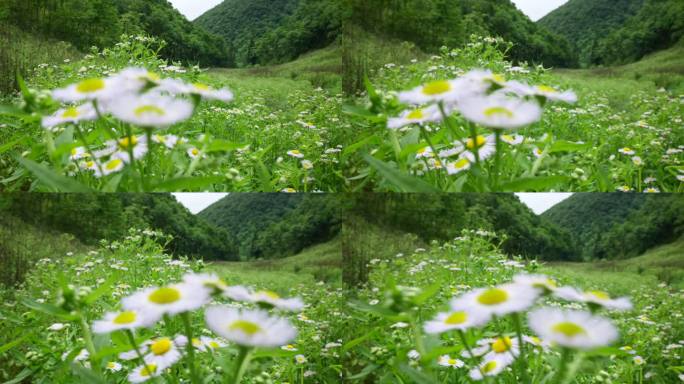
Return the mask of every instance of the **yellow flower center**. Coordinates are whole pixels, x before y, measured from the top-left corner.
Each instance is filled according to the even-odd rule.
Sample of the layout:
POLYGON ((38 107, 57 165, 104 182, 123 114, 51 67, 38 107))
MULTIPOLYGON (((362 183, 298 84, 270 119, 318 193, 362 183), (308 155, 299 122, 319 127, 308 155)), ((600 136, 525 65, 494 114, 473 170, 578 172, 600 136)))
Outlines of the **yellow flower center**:
POLYGON ((74 156, 78 154, 78 148, 73 148, 71 151, 71 155, 74 156))
POLYGON ((466 143, 466 147, 469 149, 479 148, 483 146, 486 142, 486 138, 482 136, 477 136, 477 141, 476 146, 472 138, 468 139, 466 143))
POLYGON ((161 77, 157 74, 153 72, 148 72, 147 75, 146 79, 153 82, 157 82, 161 80, 161 77))
POLYGON ((466 167, 470 164, 470 161, 468 159, 464 158, 460 159, 454 164, 457 169, 462 169, 466 167))
POLYGON ((286 349, 294 349, 294 346, 290 344, 289 343, 286 347, 286 349))
POLYGON ((150 376, 155 373, 157 369, 157 365, 155 364, 148 364, 140 370, 140 375, 144 377, 150 376))
POLYGON ((501 138, 505 141, 511 142, 514 141, 514 137, 510 135, 502 135, 501 138))
POLYGON ((407 116, 408 119, 415 119, 413 120, 421 119, 424 117, 423 110, 421 109, 418 109, 411 111, 407 116))
POLYGON ((548 279, 544 282, 538 282, 533 284, 533 287, 537 288, 548 289, 549 287, 556 288, 557 286, 556 282, 552 279, 548 279))
POLYGON ((264 295, 271 299, 277 300, 280 299, 280 296, 276 293, 272 291, 268 290, 263 290, 256 293, 264 295))
POLYGON ((151 351, 156 355, 163 355, 168 352, 171 348, 172 346, 172 342, 167 338, 163 338, 154 342, 150 347, 151 351))
POLYGON ((169 304, 180 300, 181 296, 180 292, 177 289, 168 287, 162 287, 152 292, 149 296, 149 300, 154 303, 159 304, 169 304))
POLYGON ((197 156, 199 154, 199 150, 197 148, 193 148, 192 151, 191 151, 194 156, 197 156))
POLYGON ((210 341, 209 344, 209 346, 215 349, 219 348, 221 346, 215 341, 210 341))
POLYGON ((76 88, 77 92, 82 93, 92 93, 100 90, 104 88, 105 84, 104 80, 97 78, 88 79, 81 82, 77 84, 76 88))
POLYGON ((114 170, 118 168, 123 162, 121 159, 115 159, 108 161, 105 165, 105 169, 108 170, 114 170))
POLYGON ((493 74, 491 78, 494 82, 502 83, 506 82, 506 80, 504 76, 500 74, 493 74))
POLYGON ((126 137, 122 139, 119 140, 119 146, 123 149, 127 149, 130 147, 134 147, 137 145, 138 141, 137 137, 133 136, 131 137, 126 137))
POLYGON ((451 325, 457 325, 462 324, 467 321, 468 317, 466 312, 462 311, 458 311, 460 312, 455 312, 445 319, 445 323, 451 325))
POLYGON ((626 147, 622 149, 624 150, 622 151, 627 152, 632 152, 632 149, 628 147, 626 147))
POLYGON ((451 84, 447 81, 437 81, 431 82, 425 85, 422 90, 422 94, 430 95, 432 96, 442 94, 450 90, 451 90, 451 84))
POLYGON ((530 338, 533 343, 537 345, 541 344, 541 339, 535 336, 533 336, 530 338))
POLYGON ((94 166, 95 165, 94 161, 87 161, 85 164, 87 168, 90 168, 94 166))
POLYGON ((166 137, 162 135, 157 134, 156 136, 155 134, 155 138, 161 143, 164 143, 166 141, 166 137))
POLYGON ((505 337, 503 338, 499 338, 493 343, 492 344, 492 350, 496 353, 503 353, 509 350, 512 345, 512 341, 509 337, 505 337))
POLYGON ((209 86, 206 85, 201 83, 194 83, 193 86, 196 90, 202 91, 206 91, 210 89, 209 86))
POLYGON ((447 363, 450 365, 455 365, 456 363, 456 359, 450 358, 452 359, 448 359, 447 363))
POLYGON ((487 362, 482 368, 483 373, 489 373, 495 370, 497 366, 497 362, 493 360, 490 360, 492 361, 487 362))
POLYGON ((587 293, 595 297, 600 300, 610 300, 610 295, 607 293, 603 291, 590 291, 587 293))
POLYGON ((549 86, 543 85, 541 85, 536 88, 539 90, 539 91, 549 93, 557 93, 557 90, 549 86))
POLYGON ((165 111, 159 107, 154 105, 144 105, 139 107, 134 110, 135 115, 139 117, 145 114, 155 114, 159 116, 161 116, 165 115, 165 111))
POLYGON ((192 340, 192 344, 197 347, 201 345, 201 340, 197 338, 193 338, 192 340))
POLYGON ((62 117, 65 118, 77 118, 79 115, 79 113, 76 107, 69 107, 62 113, 62 117))
POLYGON ((244 320, 238 320, 229 325, 229 330, 234 331, 240 331, 250 336, 260 332, 261 329, 260 326, 252 322, 244 320))
POLYGON ((507 301, 508 297, 508 293, 505 291, 497 288, 493 288, 485 291, 478 296, 477 300, 480 304, 487 305, 497 305, 507 301))
POLYGON ((561 322, 554 325, 552 329, 555 332, 557 332, 571 338, 581 334, 585 334, 586 332, 582 327, 574 323, 570 322, 561 322))
POLYGON ((514 115, 513 112, 508 109, 504 107, 493 107, 485 109, 484 114, 488 117, 492 117, 496 115, 500 115, 504 116, 508 118, 513 118, 514 115))
POLYGON ((116 367, 116 364, 113 362, 108 362, 107 364, 107 368, 112 369, 116 367))
POLYGON ((131 311, 124 311, 126 312, 122 312, 115 317, 113 321, 116 324, 128 324, 133 323, 136 319, 136 313, 131 311))

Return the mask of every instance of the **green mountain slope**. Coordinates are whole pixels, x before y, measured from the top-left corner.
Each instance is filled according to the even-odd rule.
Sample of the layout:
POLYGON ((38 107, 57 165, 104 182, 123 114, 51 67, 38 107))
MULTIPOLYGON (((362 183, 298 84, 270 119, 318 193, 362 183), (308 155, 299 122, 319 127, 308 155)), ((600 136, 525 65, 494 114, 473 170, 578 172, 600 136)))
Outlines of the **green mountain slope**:
POLYGON ((650 248, 673 241, 684 234, 684 197, 677 194, 667 195, 644 195, 613 193, 609 194, 586 194, 576 194, 543 213, 542 217, 569 231, 580 248, 583 258, 587 260, 604 259, 620 259, 637 256, 650 248))
POLYGON ((225 241, 230 235, 219 228, 215 228, 202 219, 192 214, 169 194, 43 194, 15 193, 0 196, 0 215, 12 215, 29 224, 44 230, 70 234, 81 242, 87 245, 96 245, 101 239, 116 240, 129 235, 129 230, 148 228, 161 231, 166 235, 173 236, 173 240, 159 239, 168 252, 178 255, 220 260, 236 260, 237 250, 230 241, 225 241))
POLYGON ((600 40, 612 32, 623 26, 627 19, 635 15, 643 5, 644 0, 571 0, 539 20, 538 24, 543 26, 554 32, 567 38, 580 53, 580 62, 588 63, 600 40))
POLYGON ((569 39, 579 52, 582 64, 587 65, 610 65, 630 63, 640 59, 647 54, 674 46, 684 35, 684 3, 680 0, 572 0, 543 18, 537 23, 569 39))
POLYGON ((11 24, 35 35, 69 42, 82 51, 90 50, 91 46, 106 47, 115 44, 123 32, 130 35, 145 34, 163 39, 167 44, 159 52, 164 58, 205 65, 225 65, 227 57, 224 40, 191 23, 166 0, 46 0, 36 1, 14 0, 4 0, 0 10, 0 22, 11 24))
POLYGON ((467 43, 471 34, 483 36, 501 37, 514 44, 508 53, 514 61, 525 61, 537 63, 543 63, 547 66, 572 66, 576 64, 576 59, 567 40, 536 24, 514 6, 510 0, 467 0, 456 2, 448 0, 410 0, 391 2, 380 0, 353 0, 353 19, 356 24, 369 31, 389 38, 397 38, 412 42, 426 51, 433 52, 443 45, 454 47, 467 43))
POLYGON ((341 19, 341 3, 333 0, 227 0, 195 19, 195 24, 224 37, 229 45, 230 64, 237 66, 260 64, 280 63, 296 59, 299 55, 311 50, 325 47, 337 38, 340 31, 341 19))
POLYGON ((225 230, 238 247, 241 258, 246 260, 255 258, 272 259, 294 255, 306 247, 328 241, 339 232, 340 218, 340 200, 337 195, 319 194, 242 193, 229 195, 200 212, 198 216, 210 223, 225 230))

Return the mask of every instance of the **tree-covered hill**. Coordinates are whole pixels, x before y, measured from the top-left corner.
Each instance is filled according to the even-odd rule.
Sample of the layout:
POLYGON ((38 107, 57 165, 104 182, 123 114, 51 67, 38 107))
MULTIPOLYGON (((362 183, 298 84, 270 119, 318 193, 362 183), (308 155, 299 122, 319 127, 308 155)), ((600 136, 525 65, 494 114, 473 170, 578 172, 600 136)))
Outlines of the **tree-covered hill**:
POLYGON ((70 234, 84 244, 89 245, 97 244, 101 239, 117 240, 129 235, 129 229, 133 228, 161 230, 164 234, 173 236, 173 240, 166 245, 166 250, 173 254, 204 258, 208 260, 237 260, 237 249, 232 241, 225 241, 230 235, 220 228, 216 228, 197 216, 193 215, 169 194, 49 194, 17 193, 0 195, 0 220, 5 216, 18 218, 28 224, 47 231, 70 234))
POLYGON ((620 259, 636 256, 655 246, 676 240, 684 234, 684 198, 678 194, 666 195, 647 195, 612 193, 607 194, 595 193, 584 193, 574 195, 543 213, 542 217, 571 233, 575 243, 579 246, 582 257, 587 260, 602 259, 620 259))
POLYGON ((467 43, 471 34, 483 36, 501 37, 515 45, 508 53, 513 61, 527 61, 533 63, 543 63, 547 66, 575 66, 576 59, 569 43, 566 39, 536 24, 514 6, 510 0, 466 0, 455 2, 448 0, 407 0, 397 1, 375 0, 352 0, 352 20, 368 31, 391 38, 397 38, 412 42, 425 51, 433 52, 443 45, 457 47, 467 43))
POLYGON ((548 260, 575 260, 577 255, 570 234, 561 228, 536 215, 513 194, 461 194, 374 194, 360 195, 356 197, 350 221, 356 216, 363 218, 366 222, 386 228, 415 234, 424 241, 436 240, 445 241, 460 235, 463 229, 493 231, 501 236, 502 248, 509 254, 548 260))
POLYGON ((341 195, 325 194, 239 193, 229 195, 200 212, 199 216, 208 222, 227 231, 239 249, 240 256, 244 259, 252 259, 256 258, 271 259, 294 255, 306 247, 325 242, 336 236, 340 229, 342 204, 341 195))
POLYGON ((571 0, 541 19, 537 23, 552 31, 567 38, 580 53, 580 62, 587 64, 597 48, 598 42, 617 29, 623 26, 627 19, 635 15, 643 5, 644 0, 571 0))
POLYGON ((135 35, 146 34, 163 39, 167 44, 159 53, 167 59, 183 61, 189 63, 215 66, 228 64, 225 43, 221 37, 214 35, 191 23, 166 0, 3 0, 0 4, 0 23, 8 23, 36 35, 69 42, 82 51, 88 51, 93 45, 101 48, 111 46, 117 42, 121 34, 135 35))
POLYGON ((327 46, 336 39, 340 32, 342 13, 341 1, 333 0, 227 0, 195 19, 195 24, 223 37, 228 42, 229 60, 231 65, 242 66, 261 64, 280 63, 292 60, 306 52, 327 46))
POLYGON ((649 53, 668 48, 676 44, 684 35, 684 3, 680 0, 572 0, 540 20, 539 24, 569 39, 580 53, 582 65, 606 65, 623 64, 636 61, 649 53))

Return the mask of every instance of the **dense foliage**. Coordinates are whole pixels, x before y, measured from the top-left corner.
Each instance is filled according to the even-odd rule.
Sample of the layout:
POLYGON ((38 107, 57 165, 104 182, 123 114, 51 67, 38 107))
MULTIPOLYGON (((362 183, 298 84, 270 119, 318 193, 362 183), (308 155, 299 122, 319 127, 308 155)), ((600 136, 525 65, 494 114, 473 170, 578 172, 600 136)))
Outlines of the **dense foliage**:
POLYGON ((25 194, 17 193, 2 195, 2 215, 12 215, 21 219, 28 224, 53 231, 71 234, 83 243, 91 245, 97 244, 101 239, 117 240, 126 236, 130 228, 149 228, 161 230, 174 238, 169 242, 164 244, 168 252, 191 257, 200 257, 210 260, 234 260, 237 256, 236 249, 232 247, 232 243, 225 241, 227 235, 222 229, 213 227, 197 216, 193 215, 182 206, 169 194, 25 194))
POLYGON ((545 212, 542 217, 558 225, 571 233, 574 241, 578 246, 584 260, 605 259, 618 259, 636 256, 655 246, 673 241, 684 234, 684 199, 679 194, 663 195, 609 194, 598 194, 576 194, 545 212))
POLYGON ((415 234, 425 241, 438 240, 448 240, 457 236, 465 229, 478 229, 497 232, 500 236, 497 240, 502 242, 502 247, 507 253, 532 258, 551 260, 571 260, 576 257, 573 243, 569 233, 535 214, 512 194, 413 194, 379 193, 358 195, 355 199, 354 217, 362 217, 370 223, 415 234))
POLYGON ((270 259, 293 255, 308 246, 328 241, 339 232, 341 201, 340 196, 332 194, 286 194, 245 193, 241 194, 231 194, 200 212, 199 216, 228 232, 238 248, 240 256, 244 259, 261 258, 270 259))
POLYGON ((331 0, 285 0, 281 1, 263 0, 227 0, 196 19, 195 23, 214 33, 223 36, 229 45, 229 63, 233 66, 244 66, 258 64, 278 63, 293 60, 301 54, 317 48, 323 48, 335 40, 340 33, 341 17, 341 2, 331 0))
POLYGON ((221 65, 226 63, 226 53, 225 44, 221 38, 209 33, 185 19, 167 0, 49 0, 5 0, 0 11, 0 21, 11 23, 24 30, 34 32, 35 34, 69 42, 82 51, 90 50, 90 46, 107 47, 116 43, 121 34, 146 34, 158 37, 166 42, 160 53, 165 58, 196 64, 211 65, 221 65))
POLYGON ((652 52, 670 47, 678 42, 684 34, 684 3, 678 0, 572 0, 538 21, 542 25, 567 38, 579 53, 583 65, 601 64, 606 65, 622 64, 635 61, 652 52))
POLYGON ((513 43, 509 55, 512 60, 518 62, 523 61, 535 63, 542 63, 547 66, 574 66, 576 61, 569 44, 565 39, 535 24, 509 1, 481 0, 471 0, 455 2, 447 0, 411 0, 397 1, 375 0, 353 0, 353 20, 366 29, 385 36, 410 41, 426 51, 435 52, 442 46, 459 47, 468 42, 470 35, 501 37, 513 43))

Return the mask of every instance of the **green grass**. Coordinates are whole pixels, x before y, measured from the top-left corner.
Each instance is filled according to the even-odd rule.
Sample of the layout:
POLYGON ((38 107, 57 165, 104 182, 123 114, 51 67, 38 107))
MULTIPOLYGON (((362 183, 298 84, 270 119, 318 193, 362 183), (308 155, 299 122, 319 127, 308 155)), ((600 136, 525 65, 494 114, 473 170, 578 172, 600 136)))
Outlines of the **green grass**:
POLYGON ((586 280, 596 284, 611 284, 626 293, 637 285, 648 285, 653 286, 660 283, 665 283, 684 290, 684 238, 675 242, 654 248, 640 256, 624 260, 594 262, 590 263, 550 263, 544 268, 550 273, 558 272, 574 280, 586 280))
POLYGON ((337 238, 326 243, 315 245, 305 249, 297 255, 281 259, 237 262, 214 262, 209 265, 208 269, 220 274, 230 284, 237 284, 267 286, 277 290, 287 290, 291 286, 300 284, 313 285, 321 281, 335 286, 341 284, 341 271, 342 263, 340 251, 340 240, 337 238))

